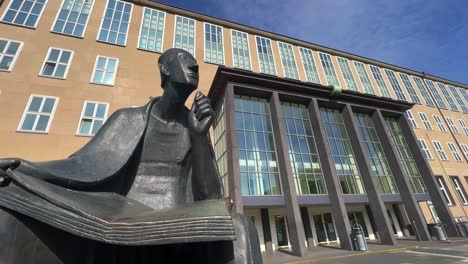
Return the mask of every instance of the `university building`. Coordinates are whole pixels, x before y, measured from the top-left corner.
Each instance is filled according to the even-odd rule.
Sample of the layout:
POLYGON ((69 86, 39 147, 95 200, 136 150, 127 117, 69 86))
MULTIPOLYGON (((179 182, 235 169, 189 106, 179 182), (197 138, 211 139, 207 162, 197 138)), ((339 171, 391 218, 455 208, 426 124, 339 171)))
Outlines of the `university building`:
POLYGON ((462 236, 461 222, 468 221, 468 85, 348 53, 147 0, 122 1, 64 0, 4 0, 0 4, 0 157, 20 157, 34 161, 62 159, 79 149, 95 134, 110 115, 119 108, 141 106, 151 98, 162 94, 157 59, 163 51, 175 47, 189 51, 199 62, 200 80, 199 89, 211 98, 217 114, 212 137, 219 169, 224 183, 226 200, 232 210, 246 214, 255 222, 264 252, 289 246, 296 255, 320 244, 339 243, 343 249, 352 249, 351 231, 359 223, 368 239, 391 245, 397 244, 397 238, 412 236, 422 240, 432 239, 427 223, 442 221, 449 236, 462 236))

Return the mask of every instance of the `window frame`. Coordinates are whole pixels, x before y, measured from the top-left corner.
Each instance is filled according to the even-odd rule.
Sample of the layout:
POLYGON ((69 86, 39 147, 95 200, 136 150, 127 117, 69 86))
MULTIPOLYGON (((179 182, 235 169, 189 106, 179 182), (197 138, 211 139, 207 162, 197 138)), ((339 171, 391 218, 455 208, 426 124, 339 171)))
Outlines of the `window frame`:
POLYGON ((91 84, 107 86, 112 87, 114 88, 117 75, 119 63, 119 58, 105 56, 101 55, 97 55, 95 61, 95 62, 92 73, 91 78, 89 83, 91 84), (112 84, 98 83, 93 81, 95 75, 97 64, 98 66, 98 61, 100 57, 105 58, 106 58, 106 65, 108 64, 108 60, 111 59, 115 59, 116 61, 115 67, 114 71, 112 84))
MULTIPOLYGON (((357 74, 359 80, 361 84, 362 90, 363 88, 363 93, 369 94, 376 95, 376 92, 369 75, 369 73, 366 68, 366 64, 365 64, 362 62, 353 60, 353 64, 357 74), (360 72, 359 68, 357 65, 361 66, 362 65, 363 74, 365 74, 365 76, 363 76, 367 78, 362 78, 360 72), (369 85, 372 90, 371 93, 366 88, 367 85, 369 85), (366 81, 366 84, 364 84, 363 79, 367 80, 366 81), (368 84, 367 82, 368 80, 368 84)), ((372 76, 372 73, 369 68, 369 70, 372 76)))
POLYGON ((431 98, 429 89, 426 86, 425 81, 421 78, 417 76, 412 76, 413 81, 415 84, 424 100, 425 105, 431 107, 436 107, 436 103, 435 103, 434 99, 431 98))
POLYGON ((448 125, 451 132, 455 134, 461 134, 458 130, 458 128, 457 128, 455 123, 451 117, 445 117, 445 119, 448 125))
MULTIPOLYGON (((48 50, 45 57, 38 74, 38 76, 48 78, 63 80, 66 80, 69 70, 70 70, 74 55, 74 51, 51 46, 48 50), (66 69, 64 73, 64 77, 59 77, 44 75, 42 72, 47 62, 51 52, 52 52, 52 48, 60 51, 60 56, 58 59, 62 57, 63 51, 71 52, 70 56, 66 69)), ((56 65, 54 69, 54 73, 56 71, 57 65, 56 65)), ((58 64, 58 61, 55 63, 58 64)))
MULTIPOLYGON (((0 20, 1 23, 3 23, 17 26, 32 29, 36 29, 47 5, 48 4, 48 0, 44 0, 44 5, 39 15, 38 13, 38 17, 34 26, 30 26, 19 24, 17 24, 13 22, 4 21, 4 19, 11 6, 14 1, 15 0, 11 0, 1 17, 0 20)), ((16 14, 15 18, 17 16, 16 14)), ((31 9, 32 11, 32 6, 31 9)), ((30 13, 29 11, 28 14, 30 13)), ((37 0, 33 0, 35 1, 37 0)), ((25 20, 26 22, 26 19, 25 20)))
POLYGON ((403 90, 402 86, 399 81, 398 78, 398 77, 395 71, 388 69, 385 68, 384 71, 387 78, 394 93, 397 100, 399 100, 409 102, 409 101, 403 90))
POLYGON ((453 156, 455 161, 458 162, 464 162, 464 161, 457 149, 454 143, 452 142, 447 142, 448 147, 449 145, 449 150, 451 151, 452 155, 453 156))
POLYGON ((259 67, 259 72, 264 74, 276 76, 278 75, 278 70, 276 64, 275 52, 273 50, 273 40, 269 38, 264 37, 257 35, 255 35, 255 43, 257 48, 256 50, 259 67), (257 38, 262 38, 270 41, 271 48, 273 60, 273 64, 275 71, 275 73, 274 74, 263 72, 262 72, 260 60, 260 53, 258 50, 258 42, 257 38))
POLYGON ((340 56, 336 56, 336 57, 338 64, 338 68, 341 74, 341 76, 346 86, 347 86, 347 81, 351 81, 354 83, 355 89, 354 88, 344 87, 348 90, 352 90, 358 92, 359 92, 359 88, 355 77, 351 67, 350 60, 346 58, 340 56), (340 60, 342 60, 347 66, 349 70, 349 73, 352 79, 353 80, 348 80, 346 79, 341 66, 340 60))
POLYGON ((424 139, 419 139, 419 138, 417 139, 419 144, 420 149, 423 153, 424 158, 427 160, 432 160, 434 159, 427 144, 424 139))
POLYGON ((468 196, 465 189, 464 190, 463 186, 460 181, 458 176, 449 176, 452 182, 452 184, 459 197, 458 197, 462 205, 466 206, 467 204, 468 206, 468 196))
POLYGON ((448 187, 445 182, 445 181, 442 176, 435 176, 437 182, 439 187, 439 191, 442 192, 442 193, 445 198, 446 202, 448 206, 454 206, 455 204, 452 196, 448 189, 448 187))
MULTIPOLYGON (((175 48, 176 48, 175 43, 176 45, 177 19, 179 17, 181 17, 183 19, 185 18, 189 20, 193 20, 194 22, 194 29, 193 36, 194 40, 193 49, 193 54, 192 54, 187 50, 186 51, 192 55, 195 58, 196 58, 197 34, 197 20, 184 16, 178 15, 174 15, 174 20, 173 39, 173 43, 172 47, 175 48)), ((181 49, 183 48, 178 47, 181 49)))
MULTIPOLYGON (((83 32, 81 36, 74 35, 72 34, 68 34, 64 32, 58 32, 53 30, 56 24, 61 11, 64 5, 66 0, 62 0, 62 3, 58 10, 50 29, 50 32, 53 33, 57 34, 62 35, 83 39, 86 33, 87 28, 89 24, 90 17, 91 17, 94 5, 97 0, 93 0, 91 4, 87 19, 85 24, 84 25, 83 32)), ((83 0, 85 1, 87 0, 83 0)))
POLYGON ((319 81, 318 84, 321 84, 322 82, 321 76, 320 76, 318 67, 316 61, 316 60, 314 57, 314 51, 311 49, 299 46, 298 45, 299 54, 301 61, 302 66, 304 71, 304 74, 306 82, 313 83, 314 83, 313 81, 309 79, 308 75, 305 68, 304 57, 301 51, 302 50, 304 50, 304 53, 310 51, 314 68, 315 68, 318 81, 319 81))
POLYGON ((390 92, 390 90, 385 81, 384 75, 383 75, 380 67, 373 65, 369 64, 369 68, 371 73, 371 75, 376 83, 381 97, 385 97, 388 98, 393 99, 392 95, 390 92), (376 78, 377 72, 380 76, 380 81, 376 78), (382 86, 380 85, 379 84, 379 83, 383 85, 382 86), (384 94, 386 94, 387 92, 388 96, 384 94), (375 69, 375 71, 372 70, 375 69))
POLYGON ((332 85, 334 84, 330 84, 329 81, 327 77, 327 75, 322 58, 321 58, 320 54, 323 54, 325 58, 326 57, 328 56, 330 59, 330 61, 329 62, 332 68, 333 69, 329 69, 330 71, 333 70, 334 75, 334 79, 336 79, 337 85, 341 87, 341 86, 338 75, 336 71, 336 68, 333 62, 333 58, 331 54, 323 52, 318 51, 318 55, 320 63, 321 66, 325 77, 326 83, 326 85, 332 85))
POLYGON ((164 50, 164 41, 166 26, 167 12, 157 9, 144 6, 142 12, 141 19, 137 41, 136 46, 138 50, 146 51, 156 53, 162 54, 164 50), (143 24, 145 12, 146 8, 147 9, 154 11, 161 12, 159 13, 164 13, 164 17, 162 33, 161 42, 161 50, 159 51, 141 48, 140 45, 141 35, 143 27, 143 24))
POLYGON ((439 115, 433 114, 433 118, 441 132, 448 133, 448 130, 444 123, 442 121, 441 117, 439 115))
POLYGON ((231 52, 233 63, 232 61, 233 68, 235 68, 247 70, 252 71, 252 55, 250 47, 250 41, 249 34, 243 31, 238 30, 236 29, 232 29, 231 27, 230 31, 231 43, 231 52), (247 36, 247 49, 249 56, 249 69, 245 68, 239 67, 234 66, 234 46, 232 45, 233 41, 233 33, 234 31, 238 32, 247 36))
MULTIPOLYGON (((23 133, 44 134, 48 134, 54 117, 56 111, 58 107, 59 99, 59 97, 55 96, 42 95, 36 94, 30 94, 29 98, 23 111, 23 113, 19 123, 17 127, 16 132, 23 133), (50 114, 49 117, 48 123, 46 128, 44 131, 28 130, 21 129, 22 126, 29 111, 29 108, 31 104, 34 97, 41 97, 43 101, 44 100, 41 104, 42 106, 45 101, 45 99, 49 98, 53 98, 55 101, 54 100, 54 105, 50 114)), ((35 123, 37 127, 38 118, 36 118, 35 123)))
MULTIPOLYGON (((92 121, 91 131, 94 126, 94 122, 96 119, 104 121, 100 129, 102 128, 107 120, 109 111, 109 103, 105 102, 101 102, 89 100, 85 100, 83 104, 83 105, 80 117, 78 121, 78 123, 76 131, 75 136, 84 137, 93 137, 96 135, 86 134, 80 134, 81 123, 84 117, 85 112, 87 104, 89 103, 100 104, 105 104, 106 106, 106 110, 103 119, 97 118, 95 117, 89 118, 93 120, 92 121)), ((97 110, 97 107, 96 105, 94 112, 94 114, 97 110)))
POLYGON ((460 118, 458 119, 457 119, 460 124, 460 127, 461 125, 463 132, 464 130, 464 135, 468 135, 468 127, 465 121, 463 121, 465 120, 460 118))
POLYGON ((223 65, 223 67, 226 63, 225 54, 225 48, 224 31, 224 27, 216 24, 207 22, 205 21, 203 24, 203 39, 204 61, 206 63, 219 65, 223 65), (207 24, 211 26, 217 27, 221 28, 222 54, 223 62, 221 63, 210 61, 207 60, 206 56, 207 52, 206 45, 206 26, 207 24))
POLYGON ((449 161, 449 159, 445 152, 441 143, 437 140, 432 140, 433 145, 438 155, 440 160, 443 161, 449 161))
MULTIPOLYGON (((119 46, 123 47, 127 47, 128 35, 130 29, 132 18, 134 6, 135 5, 131 2, 120 0, 113 0, 117 3, 120 2, 124 3, 124 10, 125 8, 125 4, 127 4, 131 5, 131 7, 128 24, 127 30, 125 33, 125 39, 124 44, 121 44, 108 42, 108 40, 104 41, 103 40, 99 40, 99 36, 101 32, 104 22, 105 16, 107 9, 110 0, 106 0, 106 4, 104 7, 103 13, 101 17, 101 20, 100 25, 97 31, 96 41, 100 43, 102 43, 119 46)), ((116 39, 116 41, 118 37, 117 35, 116 39)), ((115 14, 115 10, 114 8, 114 12, 115 14)), ((122 23, 121 21, 118 23, 122 23)), ((110 30, 111 29, 107 30, 110 31, 110 30)))
POLYGON ((415 88, 412 83, 409 75, 401 72, 398 72, 398 74, 403 84, 403 85, 406 89, 407 93, 409 96, 411 100, 411 102, 421 105, 422 103, 421 99, 419 97, 415 88), (405 79, 406 77, 406 81, 405 79))
MULTIPOLYGON (((24 43, 23 41, 19 41, 5 38, 0 38, 0 40, 7 41, 8 48, 11 44, 11 42, 15 42, 20 44, 14 57, 9 67, 9 69, 0 69, 0 72, 12 72, 13 69, 20 54, 22 50, 24 43)), ((6 53, 0 53, 0 61, 5 56, 4 54, 6 53)), ((6 45, 5 48, 6 50, 6 45)))
POLYGON ((407 110, 405 113, 406 118, 407 118, 411 125, 412 129, 414 129, 419 128, 412 112, 410 111, 412 110, 407 110))
POLYGON ((442 97, 446 99, 445 100, 447 103, 449 107, 448 108, 452 111, 456 112, 460 112, 455 102, 447 89, 446 85, 440 82, 436 82, 437 86, 442 94, 442 97))
POLYGON ((461 143, 460 146, 460 148, 466 159, 468 160, 468 144, 465 144, 461 143))
POLYGON ((424 112, 418 112, 418 114, 420 118, 423 123, 423 124, 427 131, 428 130, 433 130, 432 125, 429 120, 427 116, 424 112))
POLYGON ((299 73, 298 64, 297 66, 297 61, 294 50, 294 46, 292 44, 280 41, 276 41, 279 54, 280 61, 282 70, 283 70, 283 74, 284 78, 286 78, 294 80, 301 80, 299 73), (283 60, 281 53, 281 49, 280 44, 281 43, 286 46, 290 46, 291 48, 292 53, 294 61, 295 71, 297 75, 297 78, 286 76, 286 73, 284 65, 283 60))

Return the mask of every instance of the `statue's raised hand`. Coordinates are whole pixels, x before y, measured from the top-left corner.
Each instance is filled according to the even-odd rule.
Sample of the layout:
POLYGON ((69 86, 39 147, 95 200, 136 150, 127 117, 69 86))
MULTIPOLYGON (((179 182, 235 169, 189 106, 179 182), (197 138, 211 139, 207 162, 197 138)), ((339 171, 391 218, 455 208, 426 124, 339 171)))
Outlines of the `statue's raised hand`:
POLYGON ((214 114, 212 107, 208 98, 200 92, 197 92, 188 117, 188 123, 189 129, 193 134, 205 136, 213 122, 214 114))
POLYGON ((9 169, 13 169, 17 168, 20 164, 20 160, 16 159, 0 159, 0 186, 4 186, 9 184, 10 180, 8 176, 5 172, 5 171, 9 169))

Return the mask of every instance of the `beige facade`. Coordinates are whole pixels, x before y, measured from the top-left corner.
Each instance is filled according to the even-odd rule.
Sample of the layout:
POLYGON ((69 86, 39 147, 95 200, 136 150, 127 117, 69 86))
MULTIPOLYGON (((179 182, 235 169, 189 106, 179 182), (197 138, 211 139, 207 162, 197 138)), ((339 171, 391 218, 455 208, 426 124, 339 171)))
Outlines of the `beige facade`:
MULTIPOLYGON (((195 56, 199 63, 201 79, 198 89, 207 95, 219 65, 204 62, 204 21, 223 27, 223 42, 225 67, 233 67, 233 56, 231 39, 231 29, 247 32, 250 49, 250 58, 253 72, 260 72, 259 60, 256 42, 256 35, 271 39, 276 70, 278 77, 284 77, 278 41, 288 43, 293 45, 296 66, 300 81, 306 81, 306 76, 299 49, 303 47, 313 50, 313 55, 320 79, 323 85, 328 84, 318 52, 323 52, 331 55, 336 75, 342 88, 347 89, 336 56, 347 58, 355 81, 360 92, 364 91, 353 61, 363 62, 370 80, 377 96, 382 96, 368 64, 378 66, 392 98, 397 99, 384 70, 386 68, 393 70, 407 99, 410 97, 398 73, 402 72, 412 76, 417 76, 468 90, 468 85, 460 84, 432 76, 425 76, 417 72, 339 51, 308 43, 226 21, 147 1, 130 1, 134 4, 125 47, 96 41, 107 1, 94 1, 85 32, 84 37, 75 37, 54 33, 51 30, 63 1, 48 1, 35 29, 0 22, 0 38, 23 42, 22 48, 11 71, 0 72, 0 119, 2 123, 0 127, 0 157, 21 157, 35 161, 64 158, 78 149, 90 139, 76 134, 85 100, 109 103, 108 116, 118 108, 144 105, 153 96, 161 95, 160 80, 156 61, 161 54, 137 49, 143 11, 143 7, 147 6, 167 12, 163 40, 163 51, 174 46, 174 35, 175 15, 190 17, 196 20, 196 33, 195 56), (34 133, 16 132, 31 93, 59 97, 58 105, 47 133, 34 133), (49 47, 54 47, 73 51, 73 56, 66 79, 57 79, 38 76, 49 47), (118 58, 119 62, 114 86, 97 85, 90 82, 97 55, 118 58)), ((451 209, 454 217, 464 218, 468 217, 468 205, 463 205, 449 176, 458 176, 464 189, 468 191, 468 157, 464 156, 460 144, 468 144, 468 136, 463 131, 458 120, 462 118, 468 125, 468 114, 426 106, 422 95, 411 77, 410 81, 423 104, 416 104, 412 111, 418 125, 414 132, 417 138, 425 140, 434 158, 428 162, 435 176, 443 176, 446 184, 455 202, 451 209), (441 142, 449 161, 441 161, 432 143, 433 139, 441 142), (425 129, 417 112, 424 112, 432 123, 433 131, 425 129), (463 161, 456 162, 446 142, 454 143, 463 161), (440 131, 433 118, 433 114, 440 115, 449 132, 440 131), (452 134, 444 117, 451 117, 461 134, 452 134)), ((0 5, 0 16, 4 15, 12 0, 7 0, 0 5)), ((425 202, 421 204, 428 221, 432 218, 425 202)))

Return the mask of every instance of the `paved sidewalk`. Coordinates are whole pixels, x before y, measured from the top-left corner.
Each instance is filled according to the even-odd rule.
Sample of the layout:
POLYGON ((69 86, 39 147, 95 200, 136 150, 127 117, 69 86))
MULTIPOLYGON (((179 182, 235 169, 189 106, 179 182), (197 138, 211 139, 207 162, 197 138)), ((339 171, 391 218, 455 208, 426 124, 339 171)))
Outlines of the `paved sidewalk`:
POLYGON ((266 253, 263 254, 263 262, 266 264, 281 264, 285 263, 290 264, 299 264, 314 263, 326 261, 350 258, 358 256, 403 251, 415 249, 422 247, 441 247, 453 244, 468 244, 468 238, 452 238, 447 241, 417 241, 413 239, 398 239, 398 246, 392 246, 382 245, 377 241, 372 241, 368 242, 368 246, 369 250, 365 252, 341 250, 338 245, 322 246, 318 246, 310 248, 309 247, 303 257, 298 257, 291 255, 291 253, 287 251, 278 251, 266 253))

